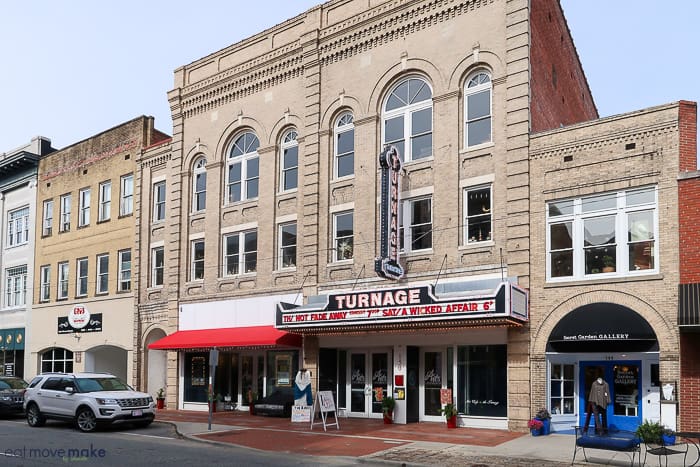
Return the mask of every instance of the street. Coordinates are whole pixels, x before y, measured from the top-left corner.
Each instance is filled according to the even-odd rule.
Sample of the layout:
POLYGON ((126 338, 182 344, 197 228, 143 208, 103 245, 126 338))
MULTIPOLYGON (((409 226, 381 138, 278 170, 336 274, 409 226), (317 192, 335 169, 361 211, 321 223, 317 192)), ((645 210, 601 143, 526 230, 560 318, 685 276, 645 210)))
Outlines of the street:
POLYGON ((272 453, 233 446, 192 441, 178 436, 173 426, 165 423, 154 422, 150 427, 138 429, 125 426, 106 428, 93 433, 81 433, 68 423, 49 421, 43 428, 30 428, 23 418, 0 419, 0 464, 8 466, 44 466, 69 464, 111 466, 148 466, 165 465, 198 466, 202 465, 217 466, 245 465, 250 466, 324 466, 374 465, 345 457, 317 457, 272 453))

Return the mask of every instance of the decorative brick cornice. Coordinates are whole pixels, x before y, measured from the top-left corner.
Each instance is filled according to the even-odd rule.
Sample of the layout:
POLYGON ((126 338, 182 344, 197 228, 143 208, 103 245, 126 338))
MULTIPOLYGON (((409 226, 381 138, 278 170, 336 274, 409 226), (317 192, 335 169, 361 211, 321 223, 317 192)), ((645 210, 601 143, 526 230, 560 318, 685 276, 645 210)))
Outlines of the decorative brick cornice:
POLYGON ((168 153, 155 156, 141 162, 141 169, 153 167, 165 164, 172 159, 172 155, 169 151, 168 153))

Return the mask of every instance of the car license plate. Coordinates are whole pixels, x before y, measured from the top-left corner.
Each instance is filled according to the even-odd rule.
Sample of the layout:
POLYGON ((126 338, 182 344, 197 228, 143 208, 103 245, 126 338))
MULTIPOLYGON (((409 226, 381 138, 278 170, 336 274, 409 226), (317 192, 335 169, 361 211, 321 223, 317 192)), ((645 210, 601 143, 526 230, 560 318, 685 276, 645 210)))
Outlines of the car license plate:
POLYGON ((137 417, 139 417, 143 415, 143 411, 141 410, 133 410, 132 412, 132 416, 137 417))

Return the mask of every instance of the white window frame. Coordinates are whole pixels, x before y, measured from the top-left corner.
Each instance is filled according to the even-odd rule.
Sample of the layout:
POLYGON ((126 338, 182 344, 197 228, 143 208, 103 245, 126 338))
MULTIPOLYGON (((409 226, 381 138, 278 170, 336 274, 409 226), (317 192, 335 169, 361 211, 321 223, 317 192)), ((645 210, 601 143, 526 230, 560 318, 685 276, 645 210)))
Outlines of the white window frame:
POLYGON ((427 252, 432 250, 433 246, 433 237, 432 233, 434 223, 433 214, 434 216, 433 197, 432 195, 419 196, 402 201, 399 223, 399 234, 402 245, 400 250, 402 254, 417 252, 427 252), (430 204, 430 223, 409 224, 408 228, 404 228, 404 219, 411 219, 411 215, 412 211, 411 207, 414 203, 429 200, 430 204), (416 249, 411 248, 413 241, 413 230, 425 225, 430 225, 430 247, 426 248, 416 249))
POLYGON ((57 299, 59 300, 68 299, 69 267, 69 263, 66 261, 58 263, 57 299))
POLYGON ((27 244, 29 240, 29 209, 28 205, 8 212, 8 222, 7 227, 8 237, 7 242, 8 247, 12 247, 27 244))
POLYGON ((109 254, 101 254, 96 256, 96 294, 103 294, 108 293, 109 289, 109 254), (101 286, 103 282, 103 278, 105 279, 104 282, 105 286, 104 290, 101 286))
POLYGON ((118 292, 128 292, 132 290, 132 253, 131 249, 127 249, 118 251, 118 264, 119 268, 118 281, 118 292), (128 260, 125 259, 128 253, 128 260))
POLYGON ((111 217, 111 180, 108 180, 99 184, 99 199, 98 218, 98 222, 108 221, 111 217))
POLYGON ((87 296, 88 290, 88 258, 78 258, 76 261, 76 297, 83 297, 87 296))
POLYGON ((204 238, 191 240, 190 247, 190 281, 200 281, 204 280, 205 270, 205 263, 206 247, 204 238), (199 248, 201 245, 201 257, 198 256, 199 248))
POLYGON ((547 386, 548 401, 547 406, 553 418, 563 418, 576 416, 578 412, 577 406, 578 404, 577 392, 578 382, 576 371, 576 366, 573 362, 555 361, 549 361, 549 383, 547 386), (555 383, 559 386, 559 396, 552 396, 552 389, 555 383), (566 378, 566 366, 571 370, 572 378, 566 378), (566 382, 570 383, 571 393, 566 393, 566 382), (555 367, 559 367, 559 378, 555 378, 555 367), (569 411, 567 409, 567 403, 571 403, 569 411), (555 400, 559 407, 557 410, 555 400))
POLYGON ((69 193, 60 196, 60 225, 59 232, 66 232, 70 231, 71 202, 71 194, 69 193))
POLYGON ((420 76, 410 76, 396 83, 392 88, 385 99, 382 108, 382 139, 383 145, 394 144, 398 142, 403 141, 403 151, 397 146, 403 161, 408 162, 420 161, 430 159, 434 154, 434 142, 433 138, 434 128, 433 95, 432 88, 426 79, 420 76), (408 102, 406 105, 389 110, 386 109, 390 98, 399 87, 405 83, 414 81, 419 80, 427 87, 430 93, 430 98, 420 101, 408 102), (412 114, 426 110, 431 109, 431 126, 429 132, 423 132, 419 134, 412 134, 413 130, 412 114), (431 149, 430 154, 416 158, 412 153, 412 139, 427 135, 431 134, 431 149), (387 121, 403 116, 403 139, 401 140, 395 139, 388 141, 386 131, 387 121))
POLYGON ((354 118, 352 112, 347 111, 341 114, 336 120, 334 127, 334 136, 333 140, 334 144, 334 159, 333 178, 337 180, 349 178, 354 176, 355 135, 354 118), (352 150, 340 154, 339 139, 348 133, 351 133, 352 145, 352 150), (339 172, 340 168, 339 160, 347 158, 352 159, 352 170, 350 173, 341 175, 339 172))
POLYGON ((256 274, 257 270, 258 236, 257 228, 223 235, 223 245, 222 249, 223 253, 223 266, 222 277, 231 277, 256 274), (228 238, 238 238, 238 249, 234 252, 228 250, 228 238), (255 237, 255 250, 246 250, 247 246, 247 239, 254 235, 255 237), (254 268, 249 271, 246 266, 253 260, 254 268), (229 266, 235 267, 234 272, 229 272, 229 266))
POLYGON ((5 300, 5 306, 9 308, 20 307, 26 305, 27 284, 27 275, 28 273, 27 264, 8 268, 5 271, 6 281, 5 285, 6 289, 5 300))
POLYGON ((51 269, 51 265, 42 265, 40 268, 40 296, 39 298, 40 302, 46 302, 50 301, 51 274, 50 273, 51 269))
POLYGON ((298 134, 296 129, 288 129, 283 135, 280 146, 280 153, 279 157, 280 163, 280 192, 293 192, 298 190, 299 176, 299 160, 300 154, 298 140, 298 134), (297 165, 285 166, 285 151, 292 149, 292 148, 296 148, 297 154, 297 165), (285 187, 288 177, 291 179, 293 173, 294 175, 294 186, 286 190, 285 187))
POLYGON ((193 167, 192 188, 192 212, 194 213, 203 212, 206 208, 206 199, 207 169, 206 171, 207 160, 205 157, 201 156, 196 159, 193 167), (200 183, 200 179, 203 189, 199 189, 200 183))
POLYGON ((332 258, 333 262, 337 262, 352 261, 354 256, 354 210, 338 212, 333 214, 333 254, 332 258), (338 222, 340 218, 346 218, 350 216, 351 230, 350 235, 339 235, 338 222))
POLYGON ((41 372, 48 372, 73 373, 73 352, 64 348, 56 347, 41 353, 41 372), (57 356, 58 351, 62 351, 62 357, 57 356), (50 363, 50 368, 43 366, 47 363, 50 363), (61 364, 58 367, 57 364, 61 364))
POLYGON ((164 283, 164 246, 159 246, 151 248, 151 287, 162 287, 164 283))
POLYGON ((53 199, 43 200, 42 226, 42 236, 46 237, 52 235, 53 217, 53 209, 54 203, 53 199))
POLYGON ((297 250, 299 236, 298 233, 298 226, 296 221, 283 223, 278 225, 278 270, 284 270, 295 269, 297 266, 297 262, 298 248, 297 250), (283 232, 294 225, 295 232, 294 243, 284 244, 284 237, 283 232), (285 265, 284 260, 286 250, 294 250, 294 263, 285 265))
POLYGON ((133 213, 134 191, 133 174, 128 174, 120 177, 120 216, 130 215, 133 213))
POLYGON ((153 222, 160 222, 165 220, 166 208, 166 183, 164 180, 153 183, 153 187, 152 191, 153 195, 153 222))
POLYGON ((493 188, 492 184, 465 187, 463 191, 463 240, 465 245, 475 244, 493 241, 493 188), (489 203, 488 211, 483 211, 479 214, 474 215, 470 215, 468 210, 470 194, 476 192, 483 191, 488 189, 489 203), (469 235, 472 219, 476 220, 488 216, 489 220, 487 230, 479 229, 479 233, 474 233, 474 235, 469 235))
POLYGON ((493 92, 491 74, 487 71, 482 69, 475 72, 466 80, 464 90, 464 145, 468 148, 493 142, 493 92), (489 103, 489 114, 483 115, 470 119, 469 116, 469 97, 485 92, 488 91, 489 103), (472 142, 469 141, 469 125, 489 120, 489 135, 488 139, 484 141, 472 142))
POLYGON ((655 274, 659 273, 659 227, 658 186, 645 186, 614 192, 601 192, 578 197, 550 201, 546 205, 546 266, 548 282, 564 282, 578 280, 602 279, 616 277, 655 274), (615 242, 607 244, 609 249, 614 249, 614 271, 606 272, 599 268, 591 268, 590 272, 586 274, 586 249, 603 249, 604 246, 595 246, 584 247, 585 225, 586 221, 593 221, 614 216, 615 242), (628 241, 629 215, 642 212, 652 212, 653 232, 647 232, 653 236, 646 240, 653 243, 652 267, 638 270, 629 268, 629 247, 631 242, 628 241), (571 224, 572 248, 563 251, 572 250, 572 274, 568 276, 553 276, 552 259, 551 237, 552 225, 571 224), (627 205, 627 195, 633 195, 645 192, 653 195, 653 201, 649 202, 627 205), (597 199, 614 199, 614 205, 600 209, 584 210, 584 203, 595 203, 597 199), (571 213, 552 215, 551 211, 556 204, 571 206, 571 213))
POLYGON ((226 174, 226 204, 230 204, 248 200, 257 199, 259 195, 259 180, 260 170, 258 149, 259 147, 259 141, 255 133, 248 131, 237 136, 228 152, 228 158, 226 174), (240 164, 240 179, 236 180, 231 180, 231 169, 235 164, 240 164), (239 194, 239 199, 234 199, 233 192, 234 185, 240 185, 239 194), (253 173, 252 169, 253 163, 257 164, 257 174, 253 173), (256 187, 255 191, 252 188, 254 183, 256 187))
POLYGON ((90 224, 90 203, 91 193, 90 188, 86 188, 79 190, 79 221, 78 226, 82 227, 86 226, 90 224))

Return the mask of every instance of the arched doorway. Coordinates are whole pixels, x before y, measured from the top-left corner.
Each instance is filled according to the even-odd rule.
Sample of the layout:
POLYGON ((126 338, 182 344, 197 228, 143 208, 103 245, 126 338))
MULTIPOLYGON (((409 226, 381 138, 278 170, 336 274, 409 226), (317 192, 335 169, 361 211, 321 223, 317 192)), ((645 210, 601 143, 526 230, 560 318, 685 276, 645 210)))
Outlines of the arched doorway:
POLYGON ((548 404, 553 416, 553 423, 561 429, 569 428, 574 424, 584 426, 586 419, 587 400, 593 383, 599 376, 609 384, 611 404, 606 408, 608 426, 633 431, 645 419, 659 419, 660 413, 659 398, 659 347, 656 333, 643 317, 631 309, 621 305, 605 302, 588 304, 577 308, 562 318, 551 331, 547 343, 548 383, 547 388, 548 404))
POLYGON ((152 350, 148 348, 150 344, 167 336, 164 331, 160 329, 154 329, 147 334, 144 344, 145 354, 144 358, 145 362, 146 373, 145 377, 146 385, 145 391, 154 396, 161 387, 167 389, 167 351, 163 350, 152 350))
POLYGON ((112 374, 126 382, 130 381, 127 368, 128 360, 128 352, 121 348, 109 345, 104 345, 88 349, 85 353, 85 372, 103 372, 112 374))

